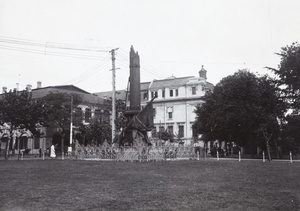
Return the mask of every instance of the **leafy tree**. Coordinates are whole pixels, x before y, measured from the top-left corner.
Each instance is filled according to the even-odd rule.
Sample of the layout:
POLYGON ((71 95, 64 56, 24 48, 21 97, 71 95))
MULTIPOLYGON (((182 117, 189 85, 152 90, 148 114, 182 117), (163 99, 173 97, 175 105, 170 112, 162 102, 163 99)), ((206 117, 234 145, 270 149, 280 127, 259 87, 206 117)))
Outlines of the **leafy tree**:
MULTIPOLYGON (((32 99, 31 93, 25 90, 23 91, 19 91, 13 90, 15 91, 10 91, 3 94, 0 103, 0 120, 1 124, 8 123, 10 127, 11 132, 17 128, 25 128, 31 131, 35 136, 40 136, 39 132, 36 128, 37 124, 43 124, 45 119, 45 115, 46 113, 42 101, 37 99, 32 99)), ((9 149, 10 142, 9 138, 6 147, 7 145, 6 156, 9 149)))
MULTIPOLYGON (((126 105, 124 101, 125 100, 118 99, 115 101, 116 109, 116 117, 115 122, 116 132, 118 132, 126 127, 128 123, 128 119, 124 116, 124 113, 126 109, 126 105)), ((108 111, 112 112, 112 99, 111 97, 109 98, 104 100, 104 103, 101 105, 100 106, 104 111, 108 111)))
MULTIPOLYGON (((89 125, 81 125, 80 130, 84 140, 82 144, 102 144, 105 140, 111 143, 112 131, 111 125, 110 123, 109 116, 112 110, 112 98, 107 98, 109 99, 105 99, 103 103, 96 106, 101 112, 101 114, 97 116, 98 115, 94 115, 89 125)), ((126 127, 128 121, 124 114, 126 107, 125 102, 122 100, 118 99, 117 101, 116 99, 116 113, 115 126, 116 132, 120 132, 119 131, 126 127)), ((116 141, 118 138, 118 133, 117 133, 115 138, 116 141)))
POLYGON ((283 123, 281 135, 281 140, 284 140, 283 145, 284 150, 288 151, 292 151, 296 153, 300 153, 298 151, 298 147, 300 144, 300 129, 299 131, 300 125, 300 117, 299 115, 291 114, 286 117, 286 120, 284 125, 283 123))
POLYGON ((247 71, 238 71, 238 72, 221 80, 215 87, 213 92, 207 93, 204 98, 205 103, 196 107, 196 120, 194 124, 194 127, 198 134, 202 134, 203 141, 214 140, 224 141, 227 143, 233 143, 233 142, 239 146, 244 146, 250 149, 253 155, 256 146, 260 145, 260 142, 263 141, 262 134, 266 134, 268 138, 263 139, 267 146, 270 141, 270 137, 275 138, 274 134, 279 134, 274 130, 279 130, 279 127, 274 127, 274 123, 278 125, 277 118, 282 117, 284 108, 277 96, 276 90, 272 81, 266 76, 258 78, 253 74, 247 71))
POLYGON ((162 131, 158 132, 158 135, 157 136, 161 139, 165 141, 170 140, 168 141, 173 142, 174 140, 174 134, 170 133, 169 131, 165 130, 166 131, 162 131))
POLYGON ((99 119, 95 118, 93 118, 89 125, 87 125, 83 126, 83 130, 85 137, 86 144, 92 144, 96 145, 103 144, 105 140, 109 142, 110 143, 111 142, 112 132, 111 125, 108 123, 99 121, 99 119))
POLYGON ((281 60, 278 68, 266 67, 271 70, 272 70, 277 77, 277 85, 281 90, 282 95, 291 108, 298 112, 300 108, 300 45, 296 42, 288 46, 281 48, 280 53, 275 53, 281 57, 281 60))
MULTIPOLYGON (((56 128, 59 128, 62 136, 65 136, 65 142, 66 142, 70 130, 71 116, 71 98, 73 98, 73 108, 77 108, 75 107, 82 103, 82 99, 80 95, 76 94, 58 93, 50 93, 42 98, 46 112, 45 126, 47 126, 47 136, 51 137, 55 134, 56 128)), ((82 111, 75 110, 77 111, 73 113, 73 126, 78 126, 82 125, 83 115, 82 111)))

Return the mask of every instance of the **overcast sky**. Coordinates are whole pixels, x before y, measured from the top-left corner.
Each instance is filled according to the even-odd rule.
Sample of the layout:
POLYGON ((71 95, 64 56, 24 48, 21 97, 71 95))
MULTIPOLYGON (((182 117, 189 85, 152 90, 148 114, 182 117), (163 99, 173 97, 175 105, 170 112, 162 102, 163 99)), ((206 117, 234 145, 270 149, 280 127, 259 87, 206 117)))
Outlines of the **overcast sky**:
POLYGON ((207 71, 208 81, 214 84, 218 83, 222 78, 232 74, 239 69, 248 68, 252 72, 262 74, 268 73, 264 66, 277 67, 281 59, 275 53, 283 47, 299 40, 300 36, 300 0, 184 0, 80 0, 0 0, 0 87, 7 86, 9 90, 15 88, 18 82, 21 90, 25 88, 27 84, 32 84, 35 89, 37 81, 41 81, 43 87, 48 86, 73 84, 89 92, 107 91, 112 89, 112 74, 110 70, 112 66, 110 49, 119 48, 116 52, 116 84, 116 89, 126 89, 129 75, 129 51, 132 44, 139 53, 141 62, 141 82, 170 77, 197 76, 202 64, 207 71))

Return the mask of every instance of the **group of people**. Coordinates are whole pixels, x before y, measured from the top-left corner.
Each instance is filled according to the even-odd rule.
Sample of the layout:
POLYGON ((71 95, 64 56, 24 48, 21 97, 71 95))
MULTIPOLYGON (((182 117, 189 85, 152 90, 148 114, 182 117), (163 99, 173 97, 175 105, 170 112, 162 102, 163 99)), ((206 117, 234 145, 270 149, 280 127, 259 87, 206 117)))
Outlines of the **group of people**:
MULTIPOLYGON (((53 145, 55 144, 52 144, 50 150, 50 157, 51 159, 55 159, 56 158, 56 154, 55 149, 57 146, 57 144, 53 145)), ((70 158, 72 154, 72 147, 70 146, 68 146, 67 154, 70 158)))

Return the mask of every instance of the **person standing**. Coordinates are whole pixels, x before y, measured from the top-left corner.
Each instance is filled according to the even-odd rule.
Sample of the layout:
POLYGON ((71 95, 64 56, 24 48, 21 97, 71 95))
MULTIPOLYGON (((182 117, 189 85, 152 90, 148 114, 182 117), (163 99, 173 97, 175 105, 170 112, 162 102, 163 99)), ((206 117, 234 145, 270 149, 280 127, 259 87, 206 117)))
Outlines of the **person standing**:
POLYGON ((55 150, 55 146, 52 144, 50 151, 50 157, 53 159, 57 158, 56 157, 55 150))
POLYGON ((67 154, 70 159, 72 156, 72 148, 69 144, 67 154))

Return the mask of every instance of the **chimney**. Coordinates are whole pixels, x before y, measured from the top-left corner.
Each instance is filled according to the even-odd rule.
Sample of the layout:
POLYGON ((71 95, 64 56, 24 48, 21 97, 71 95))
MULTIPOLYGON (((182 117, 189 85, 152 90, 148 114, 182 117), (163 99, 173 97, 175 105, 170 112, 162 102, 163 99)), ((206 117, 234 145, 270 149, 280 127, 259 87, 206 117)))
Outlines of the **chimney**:
POLYGON ((16 91, 19 91, 19 83, 16 83, 16 91))
POLYGON ((42 88, 42 83, 43 82, 39 81, 37 83, 37 89, 42 88))
POLYGON ((27 86, 26 84, 26 90, 29 92, 33 91, 32 90, 32 85, 28 84, 27 86))
POLYGON ((2 93, 6 93, 7 91, 7 87, 2 87, 2 93))

